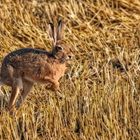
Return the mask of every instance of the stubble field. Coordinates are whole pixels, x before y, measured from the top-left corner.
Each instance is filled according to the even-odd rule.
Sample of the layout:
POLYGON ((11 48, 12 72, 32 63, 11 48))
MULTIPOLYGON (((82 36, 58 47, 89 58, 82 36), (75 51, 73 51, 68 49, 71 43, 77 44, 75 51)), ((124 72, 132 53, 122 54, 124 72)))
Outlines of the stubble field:
POLYGON ((48 22, 52 20, 54 13, 62 17, 66 22, 65 37, 65 41, 71 46, 74 57, 65 75, 60 81, 62 98, 58 98, 53 92, 45 89, 43 85, 35 85, 32 91, 29 95, 26 101, 21 108, 17 111, 15 115, 10 115, 6 110, 10 94, 10 88, 5 86, 2 89, 0 101, 0 139, 3 140, 140 140, 140 0, 70 0, 58 1, 32 0, 28 1, 24 0, 18 0, 14 1, 10 0, 0 0, 0 59, 1 63, 5 55, 14 50, 27 47, 39 48, 47 50, 51 50, 51 41, 48 34, 48 22))

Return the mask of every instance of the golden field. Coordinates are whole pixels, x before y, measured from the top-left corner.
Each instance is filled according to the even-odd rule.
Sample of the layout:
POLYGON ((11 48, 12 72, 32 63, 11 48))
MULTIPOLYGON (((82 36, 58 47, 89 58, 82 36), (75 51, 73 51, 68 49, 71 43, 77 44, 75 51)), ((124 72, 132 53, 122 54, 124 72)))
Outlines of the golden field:
POLYGON ((5 55, 14 50, 27 47, 39 48, 47 50, 51 50, 51 41, 48 34, 48 22, 52 20, 54 13, 62 17, 66 22, 65 37, 65 41, 71 46, 74 57, 65 75, 60 81, 62 98, 58 98, 53 92, 45 89, 43 85, 35 85, 32 91, 23 105, 14 115, 10 115, 6 110, 10 94, 10 88, 5 86, 2 89, 0 100, 0 140, 140 140, 140 0, 63 0, 58 1, 52 0, 0 0, 0 59, 1 63, 5 55))

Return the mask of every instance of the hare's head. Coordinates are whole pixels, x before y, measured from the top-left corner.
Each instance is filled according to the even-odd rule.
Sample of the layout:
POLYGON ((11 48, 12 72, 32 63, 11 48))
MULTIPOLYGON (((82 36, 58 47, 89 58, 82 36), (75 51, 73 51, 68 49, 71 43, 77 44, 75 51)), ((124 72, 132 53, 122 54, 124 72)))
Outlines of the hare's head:
POLYGON ((63 63, 69 60, 70 58, 71 60, 72 54, 71 47, 67 45, 66 44, 63 40, 63 34, 64 26, 65 26, 63 21, 60 19, 58 19, 58 20, 53 23, 55 24, 51 23, 49 25, 49 33, 50 35, 53 39, 53 43, 52 54, 55 58, 59 60, 63 63))

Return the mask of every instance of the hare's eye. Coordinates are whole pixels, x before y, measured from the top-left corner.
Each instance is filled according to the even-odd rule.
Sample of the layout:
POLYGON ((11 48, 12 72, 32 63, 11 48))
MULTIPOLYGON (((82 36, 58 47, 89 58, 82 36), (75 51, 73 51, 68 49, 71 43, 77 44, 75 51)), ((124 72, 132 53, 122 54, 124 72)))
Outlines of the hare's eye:
POLYGON ((64 48, 60 46, 56 46, 56 50, 58 51, 62 51, 63 49, 64 48))

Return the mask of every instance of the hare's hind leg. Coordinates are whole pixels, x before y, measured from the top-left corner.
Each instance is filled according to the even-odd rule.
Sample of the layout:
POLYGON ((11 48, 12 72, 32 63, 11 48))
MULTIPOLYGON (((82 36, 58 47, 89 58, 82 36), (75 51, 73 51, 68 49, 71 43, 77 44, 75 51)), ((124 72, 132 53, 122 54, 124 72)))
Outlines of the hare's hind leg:
POLYGON ((2 91, 2 87, 4 84, 2 80, 0 80, 0 109, 3 105, 4 97, 4 92, 2 91))
POLYGON ((19 99, 17 108, 19 108, 23 103, 28 94, 31 90, 33 86, 33 82, 31 82, 27 80, 23 79, 23 89, 21 93, 21 98, 19 99))
POLYGON ((21 89, 22 91, 23 85, 22 80, 19 76, 19 78, 14 78, 13 81, 12 90, 10 99, 8 107, 9 110, 11 110, 13 106, 14 106, 18 95, 20 91, 21 89))
POLYGON ((0 94, 1 96, 2 92, 1 88, 4 84, 1 79, 0 81, 0 94))

